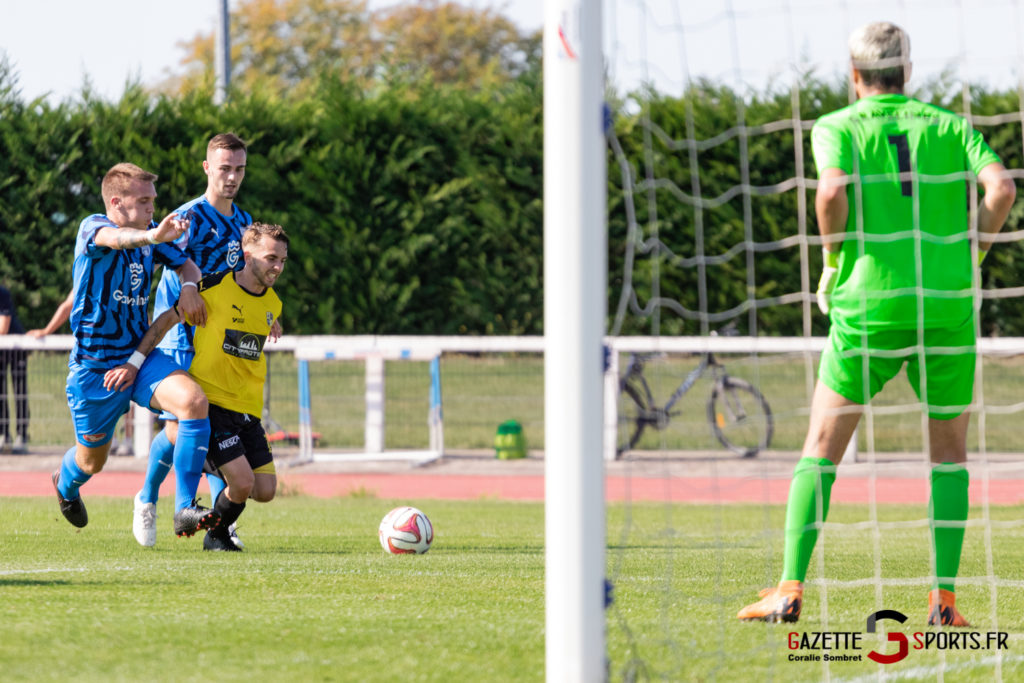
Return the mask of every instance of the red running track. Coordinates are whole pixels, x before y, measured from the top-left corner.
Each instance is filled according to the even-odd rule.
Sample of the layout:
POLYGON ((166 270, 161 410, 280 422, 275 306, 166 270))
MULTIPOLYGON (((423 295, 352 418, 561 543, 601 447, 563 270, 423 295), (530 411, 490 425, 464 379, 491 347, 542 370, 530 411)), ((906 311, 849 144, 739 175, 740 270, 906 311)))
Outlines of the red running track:
MULTIPOLYGON (((538 502, 544 500, 544 480, 542 476, 319 473, 315 474, 280 474, 281 485, 299 493, 320 497, 371 495, 384 499, 443 499, 466 500, 482 498, 538 502)), ((688 503, 760 503, 785 504, 790 480, 731 477, 694 477, 652 478, 608 476, 606 480, 606 500, 616 502, 625 500, 688 503)), ((930 494, 926 478, 877 478, 875 482, 875 503, 926 504, 930 494)), ((0 496, 54 496, 49 471, 0 471, 0 496)), ((112 471, 99 473, 83 488, 87 496, 133 497, 141 485, 144 475, 139 472, 112 471)), ((994 479, 987 482, 974 478, 970 484, 971 501, 981 501, 986 487, 989 504, 1008 505, 1024 503, 1024 480, 994 479)), ((871 479, 848 477, 836 479, 831 500, 840 503, 868 503, 871 499, 871 479)), ((173 477, 169 477, 160 491, 164 495, 172 495, 173 477)))

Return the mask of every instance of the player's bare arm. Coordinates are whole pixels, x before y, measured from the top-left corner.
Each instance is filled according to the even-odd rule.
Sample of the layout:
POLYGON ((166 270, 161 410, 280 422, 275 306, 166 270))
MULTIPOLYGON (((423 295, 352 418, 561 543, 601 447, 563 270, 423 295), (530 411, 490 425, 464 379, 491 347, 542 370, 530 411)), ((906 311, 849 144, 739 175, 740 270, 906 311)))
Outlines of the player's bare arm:
POLYGON ((832 252, 838 252, 845 232, 849 213, 849 204, 846 191, 848 182, 847 174, 839 168, 825 168, 820 172, 815 200, 815 207, 819 230, 823 240, 823 245, 826 250, 832 252))
POLYGON ((119 250, 133 249, 151 244, 149 237, 149 231, 132 228, 104 227, 97 231, 94 238, 95 244, 102 247, 119 250))
POLYGON ((201 271, 193 261, 190 259, 175 271, 182 283, 178 306, 182 314, 192 324, 202 327, 206 325, 207 315, 205 303, 199 294, 197 285, 201 277, 201 271))
POLYGON ((171 327, 182 321, 176 309, 172 308, 164 312, 150 325, 129 361, 106 372, 104 376, 104 387, 109 390, 124 391, 132 385, 145 358, 157 345, 171 327))
POLYGON ((979 248, 986 252, 991 246, 993 241, 989 236, 998 233, 1002 228, 1008 216, 1016 197, 1016 189, 1015 184, 1004 166, 999 163, 991 163, 981 170, 978 176, 978 181, 984 189, 984 196, 980 203, 978 219, 979 248))
POLYGON ((849 208, 846 190, 848 179, 847 173, 838 168, 823 168, 820 174, 815 201, 815 205, 819 228, 823 241, 823 267, 816 294, 817 304, 822 313, 828 315, 831 309, 831 297, 838 279, 838 259, 849 213, 849 208))
POLYGON ((29 330, 26 334, 34 338, 41 338, 54 332, 69 319, 74 303, 74 293, 73 289, 56 309, 50 320, 44 328, 29 330))
POLYGON ((138 229, 130 227, 113 227, 100 229, 96 234, 94 240, 97 245, 109 248, 121 250, 137 248, 150 245, 174 241, 189 228, 190 219, 178 217, 175 213, 164 218, 157 228, 151 229, 138 229))
POLYGON ((177 323, 182 322, 182 318, 176 308, 170 308, 159 316, 153 322, 147 330, 139 344, 136 350, 143 355, 147 355, 153 351, 168 331, 177 323))

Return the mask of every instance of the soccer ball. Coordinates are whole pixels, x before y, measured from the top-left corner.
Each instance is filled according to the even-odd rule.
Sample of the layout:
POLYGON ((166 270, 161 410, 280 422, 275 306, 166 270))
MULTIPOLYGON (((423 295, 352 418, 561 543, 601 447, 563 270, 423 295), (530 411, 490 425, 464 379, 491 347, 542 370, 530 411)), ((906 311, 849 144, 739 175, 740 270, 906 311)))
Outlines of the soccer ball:
POLYGON ((416 508, 408 506, 402 506, 394 509, 385 515, 379 526, 378 533, 379 540, 384 550, 393 554, 406 554, 410 553, 421 554, 429 550, 433 540, 433 528, 431 522, 423 512, 416 508))

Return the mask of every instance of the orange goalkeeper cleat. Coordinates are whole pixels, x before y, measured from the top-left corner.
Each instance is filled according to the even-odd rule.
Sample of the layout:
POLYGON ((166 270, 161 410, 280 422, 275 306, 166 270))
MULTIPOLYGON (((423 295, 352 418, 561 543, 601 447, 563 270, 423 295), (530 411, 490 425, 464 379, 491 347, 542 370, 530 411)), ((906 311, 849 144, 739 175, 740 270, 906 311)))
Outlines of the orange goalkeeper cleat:
POLYGON ((795 580, 786 580, 779 583, 777 587, 763 589, 759 594, 761 600, 741 609, 737 615, 737 619, 751 621, 758 620, 772 623, 783 622, 793 623, 798 621, 802 605, 803 583, 795 580))
POLYGON ((957 610, 955 606, 955 593, 944 589, 934 589, 929 592, 929 608, 928 625, 934 626, 938 625, 960 627, 969 627, 970 625, 966 620, 957 610))

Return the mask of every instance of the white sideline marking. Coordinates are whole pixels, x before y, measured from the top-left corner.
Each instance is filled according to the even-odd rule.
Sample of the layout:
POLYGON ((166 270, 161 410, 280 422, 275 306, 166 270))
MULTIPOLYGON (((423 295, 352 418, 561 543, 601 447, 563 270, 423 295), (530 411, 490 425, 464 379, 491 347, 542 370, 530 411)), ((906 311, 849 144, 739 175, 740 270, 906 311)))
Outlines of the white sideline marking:
POLYGON ((79 567, 81 568, 52 568, 36 569, 14 570, 0 570, 0 576, 6 576, 20 574, 35 574, 61 572, 81 572, 90 571, 90 568, 79 567))
MULTIPOLYGON (((994 656, 988 656, 979 660, 943 665, 919 666, 895 672, 884 671, 884 680, 891 680, 933 678, 940 673, 951 673, 978 668, 984 666, 994 666, 998 658, 994 656)), ((880 680, 879 673, 852 678, 838 678, 832 679, 837 683, 866 683, 880 680)), ((1005 655, 1001 657, 1003 665, 1024 662, 1024 655, 1005 655)))
MULTIPOLYGON (((80 573, 90 571, 95 571, 97 567, 52 568, 30 569, 14 569, 10 570, 0 569, 0 576, 8 576, 22 574, 39 574, 50 573, 69 572, 80 573)), ((133 571, 132 567, 104 567, 108 570, 121 571, 133 571)))

